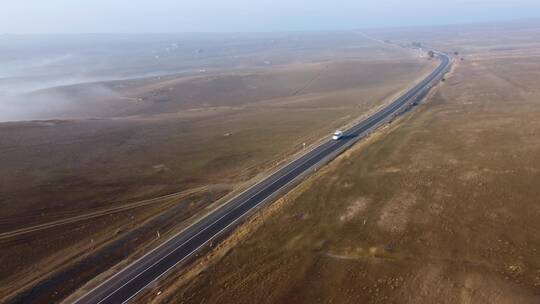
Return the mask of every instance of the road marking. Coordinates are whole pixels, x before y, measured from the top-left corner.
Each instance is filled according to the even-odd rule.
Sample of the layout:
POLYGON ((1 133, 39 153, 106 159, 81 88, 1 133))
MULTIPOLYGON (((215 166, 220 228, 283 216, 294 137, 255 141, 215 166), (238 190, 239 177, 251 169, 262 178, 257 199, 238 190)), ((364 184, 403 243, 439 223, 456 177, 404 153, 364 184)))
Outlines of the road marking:
MULTIPOLYGON (((255 209, 260 205, 268 200, 272 195, 270 195, 265 198, 259 202, 250 209, 245 212, 228 225, 217 232, 211 237, 188 254, 180 260, 160 274, 155 278, 144 286, 138 290, 130 297, 121 303, 123 304, 128 302, 142 291, 161 277, 186 259, 190 257, 193 253, 198 251, 199 249, 203 247, 209 242, 233 225, 238 221, 243 218, 243 214, 244 215, 255 209)), ((293 182, 302 175, 298 175, 298 176, 294 178, 273 192, 276 193, 293 183, 293 182)), ((113 292, 114 294, 118 289, 113 292)), ((98 304, 102 302, 100 301, 98 304)))
MULTIPOLYGON (((293 171, 299 167, 310 161, 324 152, 336 145, 329 145, 328 147, 310 157, 303 161, 297 166, 296 166, 291 169, 286 173, 268 185, 264 187, 232 209, 228 211, 217 219, 213 221, 203 229, 199 231, 188 239, 179 245, 170 252, 149 266, 144 269, 134 277, 116 289, 114 291, 98 302, 98 304, 101 303, 107 299, 112 295, 156 265, 168 257, 194 238, 213 226, 225 217, 229 215, 234 211, 248 203, 252 199, 287 176, 293 171)), ((224 230, 222 229, 217 233, 213 235, 210 239, 214 238, 224 230)), ((270 194, 267 198, 282 189, 284 187, 280 187, 280 188, 270 194)), ((247 211, 249 211, 253 209, 261 203, 259 202, 247 211)), ((182 259, 183 260, 191 255, 194 252, 191 252, 182 259)), ((233 223, 242 217, 242 215, 233 221, 233 223)), ((119 272, 127 271, 127 268, 119 272)), ((159 276, 159 277, 168 271, 167 269, 166 271, 159 276)), ((229 223, 226 228, 230 226, 229 223)), ((204 244, 205 244, 209 241, 207 240, 204 244)), ((267 200, 265 198, 263 201, 267 200)), ((175 265, 179 264, 177 262, 175 265)), ((288 182, 286 185, 290 183, 288 182)), ((244 215, 245 213, 241 214, 244 215)), ((197 247, 200 248, 201 246, 197 247)))
POLYGON ((262 180, 258 183, 252 185, 232 198, 226 203, 222 205, 211 211, 207 214, 198 219, 189 226, 183 229, 179 232, 172 236, 155 248, 151 250, 131 263, 126 266, 118 272, 113 275, 87 292, 80 298, 75 301, 74 304, 80 302, 83 298, 110 281, 119 275, 121 275, 124 271, 128 271, 132 266, 153 253, 158 250, 167 245, 170 241, 179 236, 186 231, 191 228, 198 224, 220 210, 228 206, 230 202, 237 199, 249 191, 258 186, 265 181, 269 180, 279 172, 317 149, 329 143, 329 141, 325 141, 315 146, 308 151, 287 163, 281 167, 270 173, 268 177, 262 180))

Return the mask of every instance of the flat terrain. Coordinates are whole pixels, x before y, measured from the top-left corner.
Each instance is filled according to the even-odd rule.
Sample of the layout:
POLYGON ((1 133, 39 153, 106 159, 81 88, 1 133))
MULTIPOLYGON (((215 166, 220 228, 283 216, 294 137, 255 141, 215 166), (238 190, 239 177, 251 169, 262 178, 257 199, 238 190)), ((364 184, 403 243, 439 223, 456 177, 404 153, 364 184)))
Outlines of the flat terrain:
POLYGON ((467 42, 446 36, 448 49, 467 49, 455 70, 427 101, 416 110, 349 151, 260 215, 189 271, 154 288, 148 297, 157 303, 184 303, 540 303, 540 220, 539 194, 540 162, 540 81, 538 77, 540 58, 533 47, 538 30, 527 28, 523 30, 514 29, 512 37, 529 35, 527 52, 517 46, 507 51, 489 51, 491 45, 513 45, 513 40, 506 40, 507 35, 487 41, 479 30, 477 40, 467 42))
MULTIPOLYGON (((0 123, 0 162, 2 166, 0 189, 0 245, 2 249, 0 256, 0 296, 5 299, 41 281, 32 291, 19 298, 19 302, 38 301, 51 302, 63 298, 82 284, 123 259, 144 251, 147 245, 157 242, 226 195, 241 188, 262 173, 302 150, 302 143, 310 144, 339 127, 375 109, 431 70, 435 64, 407 50, 379 44, 363 38, 363 42, 345 51, 320 50, 308 43, 305 60, 276 53, 263 56, 281 64, 248 64, 218 71, 189 73, 130 80, 99 82, 49 88, 24 95, 32 100, 60 99, 63 106, 39 109, 40 120, 0 123)), ((285 48, 284 54, 296 53, 285 48)))

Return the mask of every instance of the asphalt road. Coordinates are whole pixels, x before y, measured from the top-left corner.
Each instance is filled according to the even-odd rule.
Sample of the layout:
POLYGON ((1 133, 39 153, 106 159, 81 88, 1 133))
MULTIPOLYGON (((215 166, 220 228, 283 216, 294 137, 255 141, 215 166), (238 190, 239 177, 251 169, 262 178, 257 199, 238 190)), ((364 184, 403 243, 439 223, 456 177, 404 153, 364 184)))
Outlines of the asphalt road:
POLYGON ((266 178, 229 201, 222 207, 214 211, 116 274, 75 302, 81 304, 112 303, 123 303, 128 301, 170 270, 183 262, 218 236, 232 229, 235 223, 243 219, 263 203, 281 194, 289 187, 303 176, 336 156, 378 126, 390 120, 396 115, 408 104, 419 101, 434 83, 438 82, 451 65, 450 59, 444 54, 436 53, 441 63, 430 75, 397 99, 368 118, 356 124, 344 132, 344 137, 338 141, 328 140, 278 170, 266 178))

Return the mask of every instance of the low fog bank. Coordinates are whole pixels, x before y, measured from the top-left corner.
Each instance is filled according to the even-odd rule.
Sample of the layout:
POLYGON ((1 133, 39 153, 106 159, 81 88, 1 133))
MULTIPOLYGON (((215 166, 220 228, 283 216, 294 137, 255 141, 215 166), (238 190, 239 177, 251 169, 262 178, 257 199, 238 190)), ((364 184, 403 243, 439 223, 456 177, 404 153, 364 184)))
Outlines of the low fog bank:
POLYGON ((0 120, 48 119, 54 117, 75 115, 88 117, 96 114, 90 107, 87 113, 76 113, 76 110, 85 112, 89 105, 103 101, 92 101, 90 97, 104 99, 103 94, 108 97, 111 92, 103 93, 105 88, 99 88, 100 92, 85 92, 82 97, 74 94, 60 94, 51 89, 68 85, 94 83, 104 81, 133 79, 185 73, 201 73, 226 69, 257 67, 302 62, 326 60, 340 56, 354 56, 369 43, 373 43, 357 32, 343 32, 241 34, 140 34, 32 35, 0 35, 0 116, 0 120))
POLYGON ((0 96, 0 122, 34 120, 61 119, 75 118, 80 119, 112 116, 114 104, 114 99, 118 97, 114 92, 107 87, 99 84, 89 84, 84 86, 60 87, 37 91, 32 93, 13 95, 4 95, 0 96))
POLYGON ((174 46, 174 42, 162 41, 143 36, 103 35, 31 35, 27 36, 5 35, 0 37, 0 91, 1 95, 16 95, 58 86, 62 86, 81 83, 152 76, 156 73, 178 71, 181 67, 174 64, 168 65, 161 61, 162 53, 174 46))

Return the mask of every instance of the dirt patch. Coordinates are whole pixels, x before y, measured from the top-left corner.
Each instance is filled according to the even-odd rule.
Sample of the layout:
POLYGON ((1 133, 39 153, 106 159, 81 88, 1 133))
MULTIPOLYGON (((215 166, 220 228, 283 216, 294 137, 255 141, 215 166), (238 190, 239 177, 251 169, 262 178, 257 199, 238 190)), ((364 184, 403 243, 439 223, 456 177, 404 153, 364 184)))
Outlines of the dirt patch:
POLYGON ((380 218, 377 223, 382 229, 396 233, 402 232, 404 231, 409 220, 409 211, 417 202, 416 196, 411 193, 401 193, 390 199, 384 206, 381 212, 380 218))
POLYGON ((351 220, 357 216, 357 215, 365 210, 371 202, 368 198, 361 197, 361 198, 354 200, 347 208, 344 214, 343 214, 338 218, 342 222, 347 222, 351 220))

